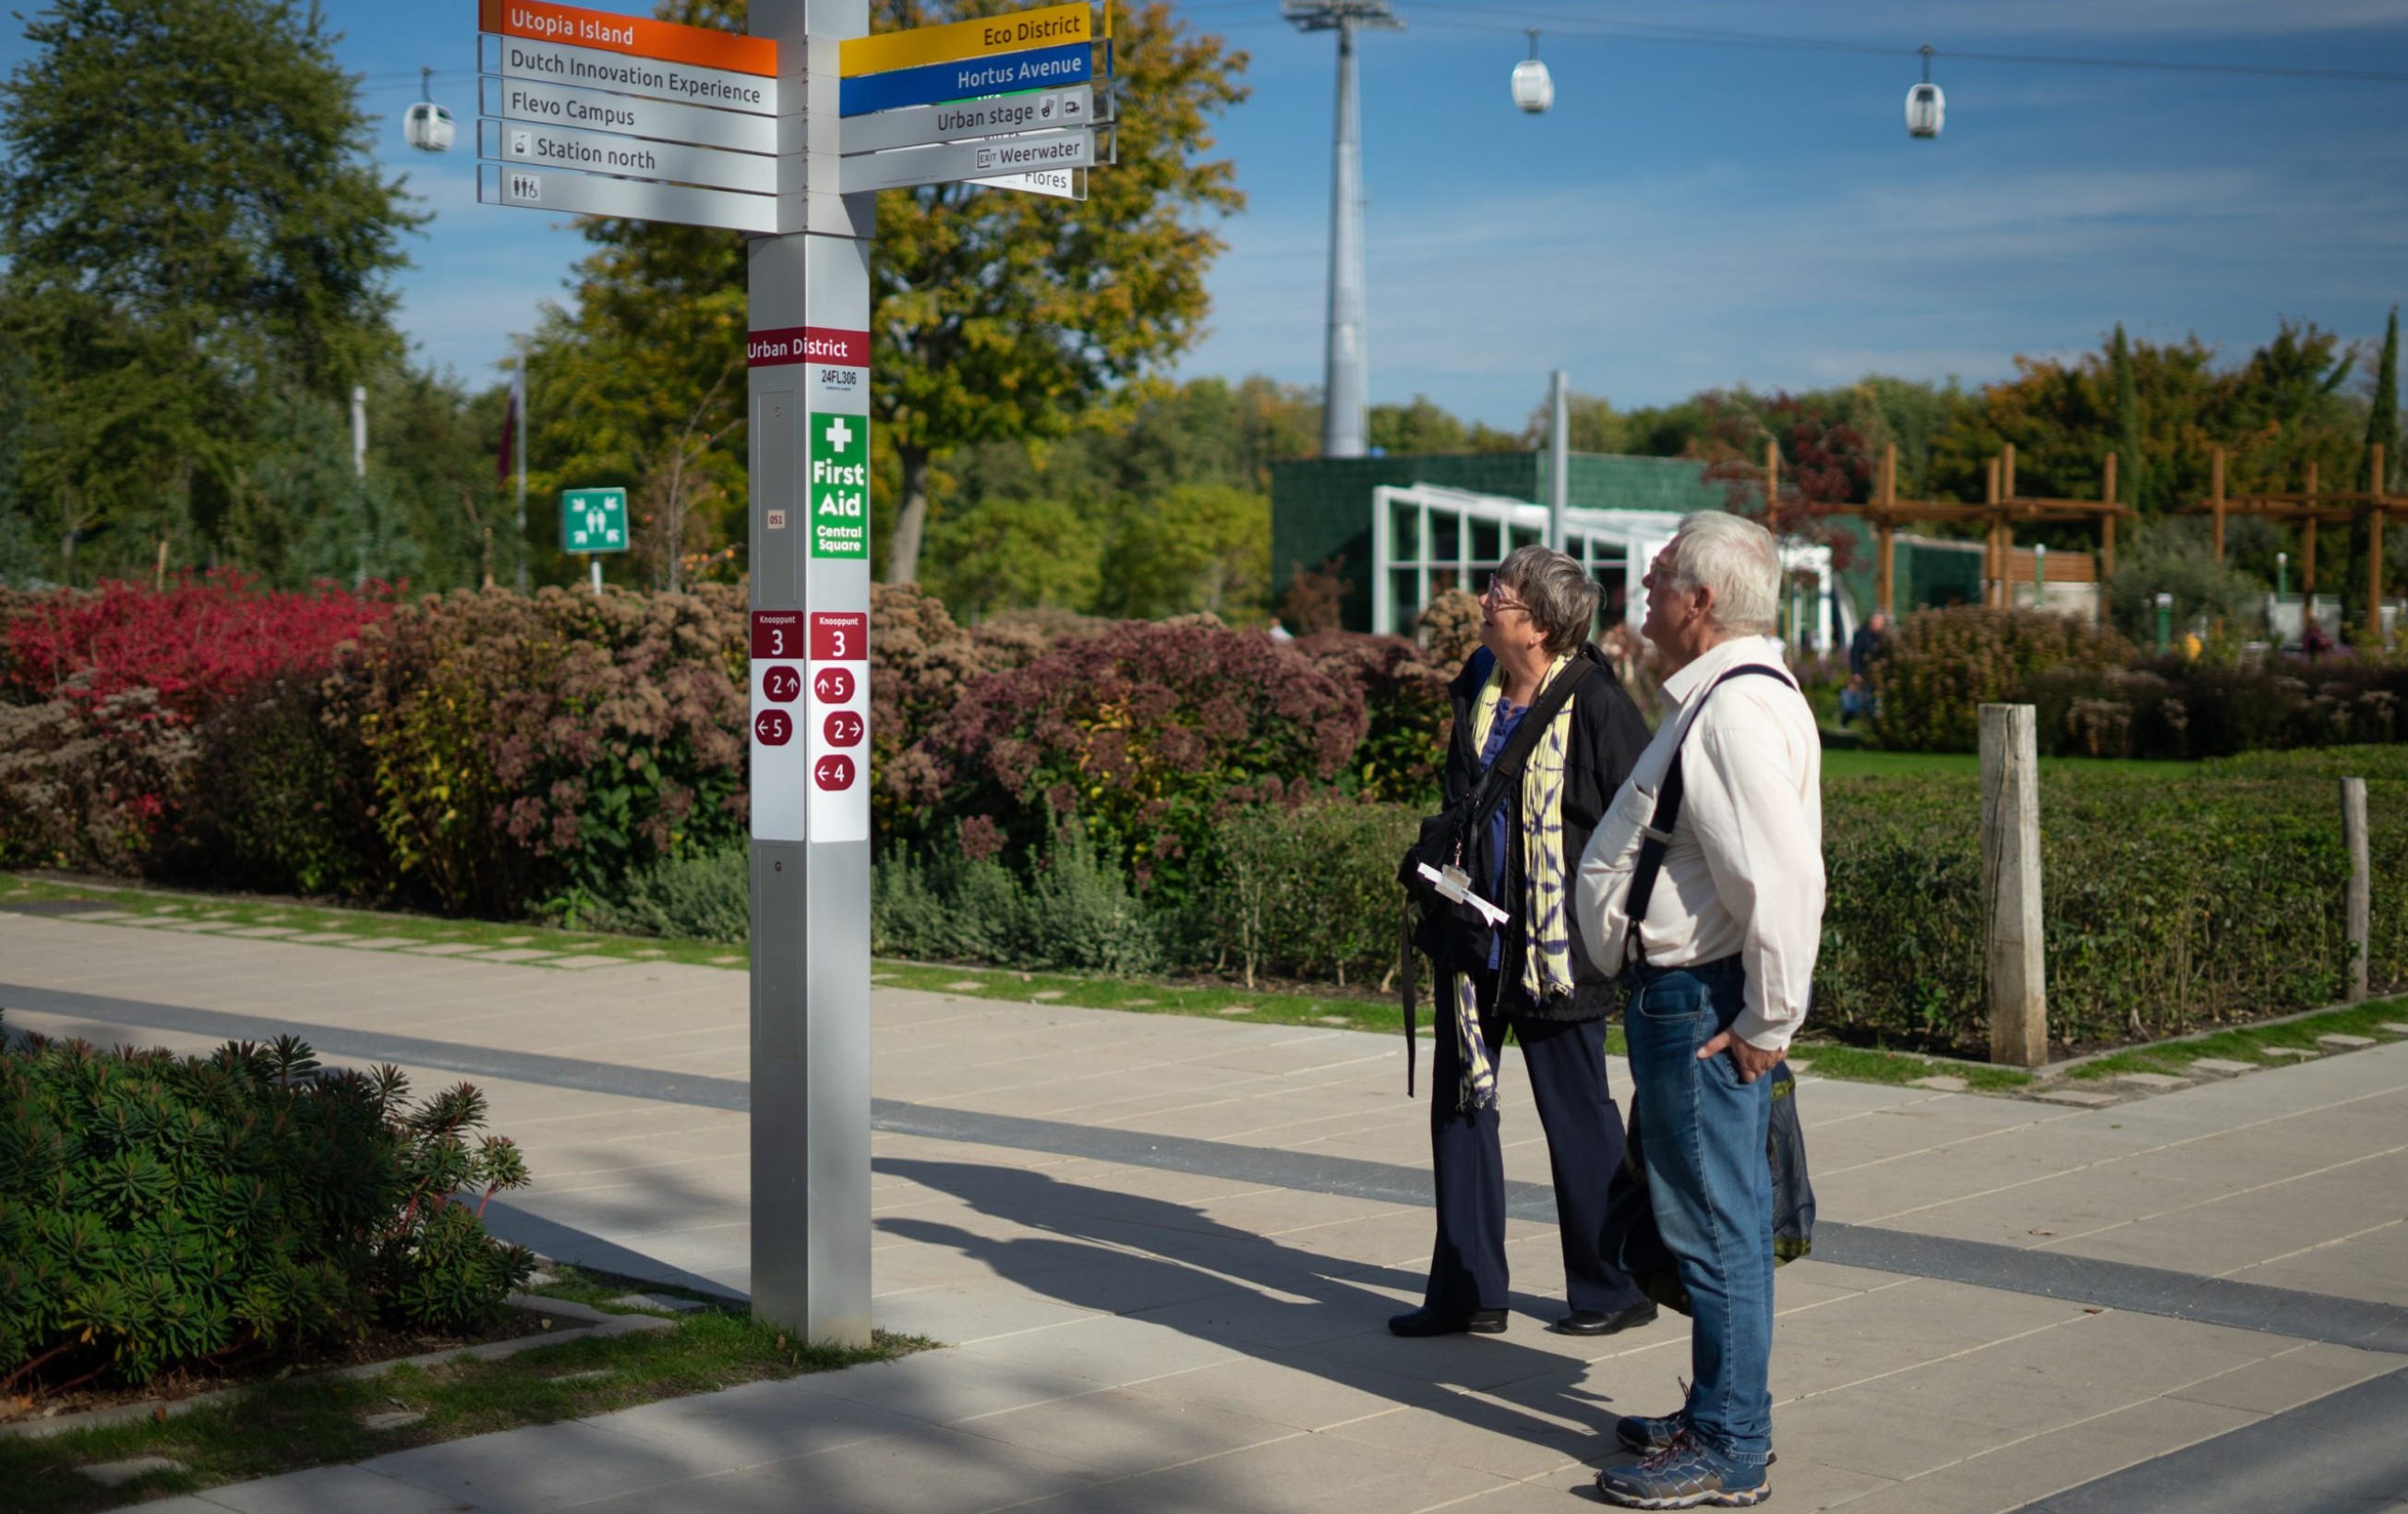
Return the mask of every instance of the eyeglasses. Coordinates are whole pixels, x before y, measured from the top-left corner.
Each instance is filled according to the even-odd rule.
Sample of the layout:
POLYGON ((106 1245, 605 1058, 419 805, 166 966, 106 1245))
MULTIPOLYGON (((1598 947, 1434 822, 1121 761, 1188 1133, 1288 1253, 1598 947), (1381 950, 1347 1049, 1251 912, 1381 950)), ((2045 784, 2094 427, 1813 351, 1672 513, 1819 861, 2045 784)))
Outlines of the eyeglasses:
POLYGON ((1507 610, 1519 610, 1526 614, 1531 613, 1529 607, 1517 599, 1507 597, 1507 593, 1493 577, 1487 587, 1479 597, 1481 602, 1488 606, 1493 612, 1501 612, 1507 610))

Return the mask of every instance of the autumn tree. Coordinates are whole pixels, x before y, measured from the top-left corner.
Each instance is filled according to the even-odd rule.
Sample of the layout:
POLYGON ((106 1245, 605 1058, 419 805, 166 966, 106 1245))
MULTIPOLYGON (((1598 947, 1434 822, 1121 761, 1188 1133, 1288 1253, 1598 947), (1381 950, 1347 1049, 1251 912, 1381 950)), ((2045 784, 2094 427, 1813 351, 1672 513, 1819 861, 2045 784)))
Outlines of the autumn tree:
MULTIPOLYGON (((996 437, 1061 436, 1122 384, 1183 351, 1200 334, 1207 303, 1203 274, 1225 245, 1207 221, 1242 207, 1233 163, 1201 158, 1211 148, 1211 119, 1248 94, 1238 79, 1248 60, 1214 36, 1191 33, 1166 0, 1151 0, 1123 12, 1116 25, 1118 163, 1091 172, 1085 203, 948 184, 882 194, 872 262, 874 429, 883 428, 898 466, 896 510, 887 555, 887 581, 915 580, 930 506, 930 465, 958 447, 996 437)), ((1011 8, 1006 0, 875 0, 873 30, 904 29, 1011 8)))

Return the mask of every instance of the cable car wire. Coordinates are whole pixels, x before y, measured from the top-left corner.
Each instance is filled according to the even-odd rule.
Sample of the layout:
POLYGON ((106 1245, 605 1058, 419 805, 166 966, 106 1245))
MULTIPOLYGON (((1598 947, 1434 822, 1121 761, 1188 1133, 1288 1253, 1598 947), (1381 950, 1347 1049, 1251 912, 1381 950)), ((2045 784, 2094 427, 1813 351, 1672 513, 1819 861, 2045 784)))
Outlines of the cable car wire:
MULTIPOLYGON (((1484 6, 1473 0, 1412 0, 1406 14, 1412 27, 1489 33, 1526 31, 1535 24, 1553 34, 1664 44, 1716 45, 1914 59, 1919 48, 1836 37, 1813 37, 1574 13, 1516 4, 1484 6), (1480 19, 1449 20, 1447 15, 1480 19)), ((1944 60, 2029 66, 2060 66, 2408 85, 2408 72, 2270 64, 2220 64, 2196 61, 1940 48, 1934 53, 1944 60)), ((1181 7, 1191 18, 1219 13, 1246 18, 1218 28, 1231 30, 1278 22, 1275 16, 1257 20, 1262 0, 1204 0, 1181 7)))

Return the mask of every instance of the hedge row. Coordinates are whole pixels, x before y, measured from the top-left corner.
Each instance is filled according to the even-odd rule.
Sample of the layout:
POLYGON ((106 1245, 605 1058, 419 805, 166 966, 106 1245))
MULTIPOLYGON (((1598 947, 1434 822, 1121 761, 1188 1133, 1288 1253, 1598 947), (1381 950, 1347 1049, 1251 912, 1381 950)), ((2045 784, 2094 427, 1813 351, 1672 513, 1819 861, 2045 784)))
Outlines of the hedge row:
POLYGON ((2040 750, 2048 754, 2120 758, 2203 759, 2252 751, 2398 741, 2408 736, 2408 662, 2353 654, 2241 660, 2227 647, 2197 659, 2143 657, 2121 636, 2055 613, 1961 607, 1918 612, 1903 623, 1874 667, 1878 701, 1870 730, 1881 746, 1896 750, 1970 752, 1978 745, 1978 705, 1990 702, 2028 703, 2036 707, 2040 750))
MULTIPOLYGON (((165 596, 128 589, 15 598, 0 606, 0 863, 50 864, 497 918, 602 913, 637 906, 635 880, 739 843, 746 832, 747 678, 742 591, 713 586, 684 594, 458 593, 396 604, 268 594, 226 578, 188 582, 165 596), (175 635, 165 603, 243 650, 239 658, 157 650, 175 635), (172 696, 127 681, 151 654, 179 667, 172 696)), ((1399 637, 1328 636, 1288 647, 1199 618, 1157 624, 1022 615, 964 629, 917 590, 879 586, 872 600, 872 799, 882 836, 904 848, 957 847, 1033 880, 1059 823, 1072 820, 1157 908, 1192 906, 1217 867, 1220 826, 1247 807, 1334 793, 1424 805, 1434 801, 1448 668, 1399 637)))

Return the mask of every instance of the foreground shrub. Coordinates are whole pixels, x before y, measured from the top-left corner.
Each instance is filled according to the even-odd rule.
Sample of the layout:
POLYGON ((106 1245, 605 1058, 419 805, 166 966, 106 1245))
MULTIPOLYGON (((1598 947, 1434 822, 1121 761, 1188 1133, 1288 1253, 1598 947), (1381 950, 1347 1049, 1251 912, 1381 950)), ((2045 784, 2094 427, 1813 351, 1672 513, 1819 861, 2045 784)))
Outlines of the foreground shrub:
POLYGON ((1978 749, 1978 706, 2007 699, 2030 679, 2057 667, 2105 668, 2124 666, 2132 657, 2131 646, 2112 632, 2100 632, 2070 617, 2036 610, 1960 607, 1916 611, 1899 627, 1884 658, 1874 664, 1877 703, 1871 729, 1880 745, 1890 749, 1929 751, 1970 751, 1978 749))
POLYGON ((521 1155, 505 1137, 474 1138, 486 1115, 483 1097, 465 1084, 412 1107, 401 1073, 322 1072, 307 1046, 287 1037, 269 1048, 233 1043, 204 1058, 35 1037, 0 1051, 0 1387, 35 1378, 60 1390, 106 1377, 139 1384, 164 1370, 273 1353, 307 1340, 338 1338, 371 1326, 452 1332, 488 1322, 533 1266, 530 1253, 490 1237, 480 1218, 491 1194, 528 1181, 521 1155))

